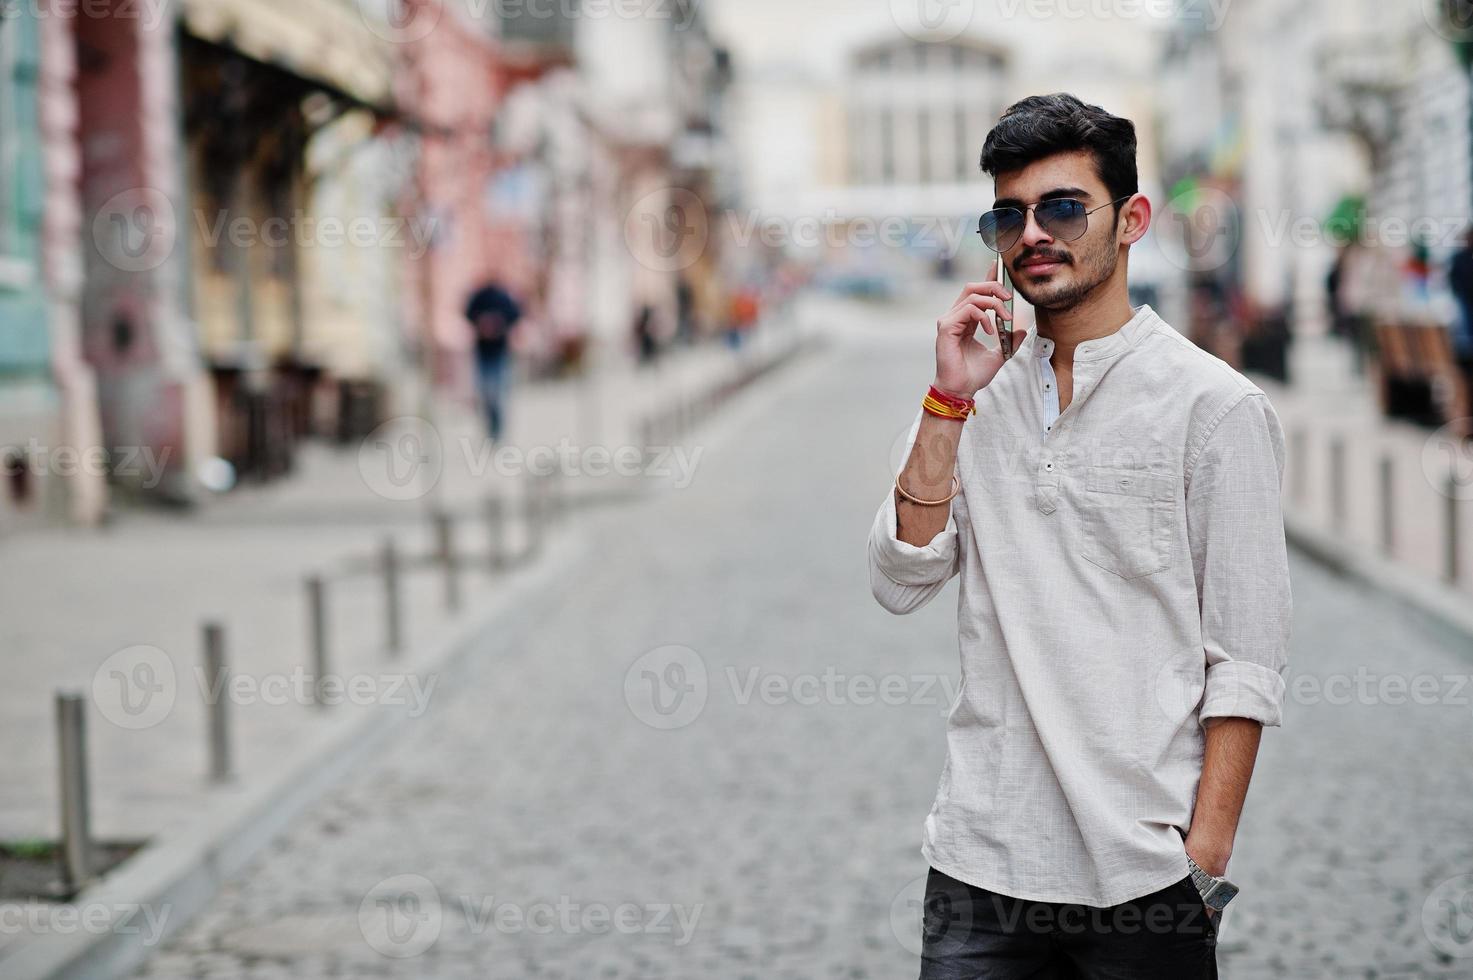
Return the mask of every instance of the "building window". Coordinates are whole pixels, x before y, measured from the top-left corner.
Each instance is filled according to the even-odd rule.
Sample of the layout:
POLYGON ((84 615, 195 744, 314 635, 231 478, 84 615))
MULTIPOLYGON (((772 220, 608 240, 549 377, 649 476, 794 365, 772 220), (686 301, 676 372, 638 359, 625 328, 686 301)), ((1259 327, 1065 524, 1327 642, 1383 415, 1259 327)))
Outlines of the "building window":
MULTIPOLYGON (((955 109, 954 134, 956 177, 959 182, 966 182, 972 179, 974 162, 973 149, 970 143, 968 125, 968 115, 965 105, 958 105, 955 109)), ((980 159, 980 146, 976 150, 978 159, 980 159)))
POLYGON ((17 14, 12 7, 0 5, 0 259, 15 255, 19 250, 17 230, 19 203, 16 199, 16 177, 19 167, 19 134, 16 116, 15 91, 19 23, 17 14))
POLYGON ((919 183, 928 184, 932 182, 932 166, 930 114, 929 110, 922 108, 917 113, 917 131, 916 144, 918 149, 919 183))
POLYGON ((893 111, 889 108, 883 108, 880 113, 881 163, 881 182, 887 184, 894 183, 896 174, 894 127, 893 111))

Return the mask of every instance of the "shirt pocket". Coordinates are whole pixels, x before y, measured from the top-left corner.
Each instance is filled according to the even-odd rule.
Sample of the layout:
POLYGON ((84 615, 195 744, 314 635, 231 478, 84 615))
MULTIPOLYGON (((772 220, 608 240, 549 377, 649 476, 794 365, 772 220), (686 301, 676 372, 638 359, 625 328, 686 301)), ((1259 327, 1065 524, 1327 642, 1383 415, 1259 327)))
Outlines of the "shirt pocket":
POLYGON ((1085 471, 1081 498, 1081 555, 1088 561, 1125 579, 1134 579, 1161 571, 1170 565, 1172 548, 1171 523, 1174 510, 1173 481, 1166 475, 1139 468, 1119 466, 1091 466, 1085 471))

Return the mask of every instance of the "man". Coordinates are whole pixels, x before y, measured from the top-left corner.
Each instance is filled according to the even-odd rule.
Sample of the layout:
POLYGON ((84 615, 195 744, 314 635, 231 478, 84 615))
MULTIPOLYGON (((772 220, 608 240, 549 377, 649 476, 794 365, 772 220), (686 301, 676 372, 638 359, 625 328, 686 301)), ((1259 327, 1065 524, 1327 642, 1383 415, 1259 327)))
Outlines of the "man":
POLYGON ((502 433, 504 413, 503 406, 510 367, 509 343, 511 335, 522 314, 519 306, 506 290, 494 284, 487 284, 475 292, 468 302, 465 314, 474 332, 478 389, 487 418, 489 436, 494 441, 499 441, 502 433))
POLYGON ((1280 423, 1262 391, 1127 297, 1128 250, 1148 231, 1152 206, 1138 191, 1133 123, 1063 94, 1028 98, 1009 108, 985 141, 981 168, 994 177, 997 200, 979 227, 1036 313, 1036 330, 1014 335, 1011 359, 976 336, 1009 328, 1008 290, 996 281, 969 283, 937 325, 935 376, 912 434, 907 458, 872 527, 868 557, 874 595, 888 611, 908 614, 958 576, 962 682, 947 725, 948 755, 921 848, 931 867, 924 904, 922 978, 1194 978, 1215 976, 1216 910, 1237 890, 1224 878, 1263 726, 1280 724, 1291 600, 1280 501, 1284 450, 1280 423))

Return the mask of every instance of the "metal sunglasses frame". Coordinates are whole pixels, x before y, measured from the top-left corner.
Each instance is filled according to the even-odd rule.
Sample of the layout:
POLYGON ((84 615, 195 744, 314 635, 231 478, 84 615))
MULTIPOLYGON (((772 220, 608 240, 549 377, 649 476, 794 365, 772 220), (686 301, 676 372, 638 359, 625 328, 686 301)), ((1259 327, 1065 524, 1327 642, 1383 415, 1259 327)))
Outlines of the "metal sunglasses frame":
MULTIPOLYGON (((1041 205, 1068 202, 1079 205, 1082 209, 1085 203, 1074 198, 1053 198, 1020 207, 991 208, 980 217, 977 232, 986 245, 986 240, 981 228, 981 222, 989 214, 1007 211, 1019 212, 1024 220, 1017 233, 1019 238, 1026 228, 1028 211, 1035 211, 1041 205)), ((1050 237, 1063 241, 1076 241, 1088 232, 1088 217, 1097 211, 1129 199, 1136 195, 1132 193, 1105 203, 1093 209, 1084 210, 1085 225, 1080 234, 1070 239, 1059 238, 1039 221, 1039 225, 1050 237)), ((1006 251, 1018 242, 1016 237, 1004 247, 999 240, 998 248, 992 249, 1000 253, 1006 251)))

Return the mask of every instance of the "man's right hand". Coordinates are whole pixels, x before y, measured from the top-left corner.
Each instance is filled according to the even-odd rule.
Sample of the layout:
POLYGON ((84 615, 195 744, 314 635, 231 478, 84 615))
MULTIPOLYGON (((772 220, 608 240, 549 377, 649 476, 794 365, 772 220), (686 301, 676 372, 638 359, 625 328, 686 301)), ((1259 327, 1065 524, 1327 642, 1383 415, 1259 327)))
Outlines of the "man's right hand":
MULTIPOLYGON (((1001 350, 984 346, 974 338, 979 327, 989 334, 997 336, 993 316, 1012 321, 1004 301, 1012 299, 1012 293, 995 280, 966 283, 953 308, 937 322, 935 386, 943 391, 970 399, 993 379, 1005 362, 1001 350)), ((1015 348, 1024 338, 1015 332, 1013 338, 1015 348)))

